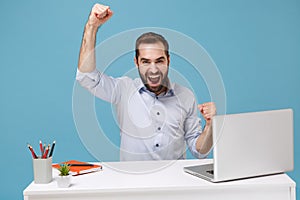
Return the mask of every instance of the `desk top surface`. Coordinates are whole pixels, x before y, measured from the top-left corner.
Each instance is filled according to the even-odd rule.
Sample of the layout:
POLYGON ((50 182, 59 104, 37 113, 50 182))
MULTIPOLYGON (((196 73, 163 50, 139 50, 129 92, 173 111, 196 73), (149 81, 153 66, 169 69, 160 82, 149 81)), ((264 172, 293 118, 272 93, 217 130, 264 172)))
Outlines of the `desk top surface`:
POLYGON ((107 192, 125 191, 150 190, 165 190, 208 189, 215 189, 220 188, 224 189, 230 187, 240 188, 243 187, 283 186, 295 186, 295 182, 285 174, 281 174, 240 180, 220 183, 212 183, 184 172, 182 167, 203 164, 208 164, 212 162, 211 158, 203 160, 184 160, 162 161, 121 162, 114 162, 100 163, 104 166, 102 171, 72 177, 72 185, 68 188, 58 188, 55 180, 58 175, 58 171, 54 169, 53 172, 53 181, 48 184, 34 184, 33 182, 23 191, 24 195, 32 195, 58 193, 74 193, 107 192))

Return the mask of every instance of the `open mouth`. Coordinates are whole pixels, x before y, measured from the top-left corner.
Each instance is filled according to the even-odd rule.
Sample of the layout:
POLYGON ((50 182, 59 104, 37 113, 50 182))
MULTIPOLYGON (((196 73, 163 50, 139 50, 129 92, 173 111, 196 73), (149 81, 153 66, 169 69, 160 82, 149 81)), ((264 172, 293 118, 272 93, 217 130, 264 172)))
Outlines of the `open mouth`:
POLYGON ((149 76, 148 77, 148 81, 150 85, 156 85, 160 83, 160 75, 151 75, 149 76))

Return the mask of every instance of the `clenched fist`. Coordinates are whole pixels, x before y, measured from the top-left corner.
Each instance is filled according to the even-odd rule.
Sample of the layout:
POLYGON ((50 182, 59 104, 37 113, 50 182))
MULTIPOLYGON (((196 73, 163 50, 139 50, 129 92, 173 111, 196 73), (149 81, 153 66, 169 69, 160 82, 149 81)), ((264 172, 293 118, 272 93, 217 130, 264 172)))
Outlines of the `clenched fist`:
POLYGON ((198 105, 198 108, 202 115, 206 121, 206 122, 210 123, 212 118, 212 117, 216 115, 216 107, 214 103, 212 102, 207 102, 209 103, 205 103, 198 105))
POLYGON ((113 12, 111 11, 109 6, 107 6, 99 4, 95 4, 92 9, 89 17, 88 22, 87 24, 93 27, 97 28, 103 24, 108 20, 110 19, 113 14, 113 12))

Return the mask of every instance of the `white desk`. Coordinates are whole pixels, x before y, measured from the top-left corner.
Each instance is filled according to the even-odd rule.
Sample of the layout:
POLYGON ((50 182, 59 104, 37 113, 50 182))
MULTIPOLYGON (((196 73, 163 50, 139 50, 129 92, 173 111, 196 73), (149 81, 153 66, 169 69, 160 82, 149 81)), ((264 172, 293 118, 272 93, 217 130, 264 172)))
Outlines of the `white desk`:
POLYGON ((24 191, 24 200, 43 199, 43 200, 62 199, 66 200, 71 199, 118 199, 123 200, 128 199, 135 200, 146 199, 153 200, 164 199, 181 200, 197 198, 203 200, 209 199, 210 200, 228 199, 233 200, 237 199, 241 200, 296 200, 295 188, 297 184, 285 174, 276 175, 221 183, 211 183, 186 173, 182 170, 184 166, 210 163, 212 160, 181 160, 179 161, 155 161, 133 162, 120 162, 102 163, 104 167, 102 171, 73 177, 71 187, 67 188, 58 188, 56 184, 55 178, 58 174, 56 170, 53 171, 54 177, 53 181, 48 184, 37 184, 31 183, 24 191), (127 173, 135 171, 137 173, 127 173), (143 172, 148 171, 148 173, 143 172))

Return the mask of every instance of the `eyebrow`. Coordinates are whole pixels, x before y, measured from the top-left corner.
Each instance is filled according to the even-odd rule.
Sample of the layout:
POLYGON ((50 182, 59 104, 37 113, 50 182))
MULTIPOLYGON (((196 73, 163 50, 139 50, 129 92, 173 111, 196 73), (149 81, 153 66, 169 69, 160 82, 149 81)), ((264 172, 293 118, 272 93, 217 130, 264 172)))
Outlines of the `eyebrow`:
MULTIPOLYGON (((155 60, 155 61, 164 60, 166 59, 164 58, 166 57, 162 56, 156 59, 155 60)), ((141 61, 150 61, 150 59, 145 58, 141 58, 141 61)))
POLYGON ((163 60, 165 60, 165 57, 162 56, 158 58, 157 57, 156 61, 163 60))

